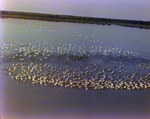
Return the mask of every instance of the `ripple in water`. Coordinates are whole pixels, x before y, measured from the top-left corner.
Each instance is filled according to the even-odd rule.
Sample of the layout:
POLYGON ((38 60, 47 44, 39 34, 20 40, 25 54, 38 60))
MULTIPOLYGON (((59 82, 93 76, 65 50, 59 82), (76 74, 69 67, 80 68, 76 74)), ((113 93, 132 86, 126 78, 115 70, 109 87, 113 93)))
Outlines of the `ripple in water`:
POLYGON ((60 86, 74 88, 85 88, 86 90, 91 89, 101 90, 104 89, 129 89, 127 90, 136 89, 141 89, 150 88, 150 71, 149 73, 150 65, 150 54, 145 54, 133 52, 126 50, 127 51, 122 51, 121 47, 115 47, 103 48, 97 45, 87 47, 84 43, 76 44, 59 44, 54 47, 52 43, 48 42, 36 41, 37 42, 32 42, 28 44, 18 43, 20 42, 10 43, 4 43, 1 50, 2 54, 1 56, 2 62, 6 66, 5 70, 7 71, 6 75, 10 75, 11 78, 24 83, 31 81, 34 84, 39 85, 60 86))

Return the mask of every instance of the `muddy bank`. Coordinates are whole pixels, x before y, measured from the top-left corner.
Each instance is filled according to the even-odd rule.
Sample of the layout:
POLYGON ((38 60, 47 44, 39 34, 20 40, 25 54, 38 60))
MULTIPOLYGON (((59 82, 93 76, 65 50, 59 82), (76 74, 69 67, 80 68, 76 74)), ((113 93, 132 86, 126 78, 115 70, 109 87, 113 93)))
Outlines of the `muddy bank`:
POLYGON ((146 29, 150 29, 150 21, 143 21, 133 20, 117 19, 100 18, 88 17, 75 16, 67 15, 58 15, 50 14, 34 13, 25 12, 9 11, 0 11, 0 17, 3 18, 11 18, 24 19, 37 20, 48 21, 63 22, 80 23, 90 24, 105 25, 117 25, 127 27, 132 27, 146 29))

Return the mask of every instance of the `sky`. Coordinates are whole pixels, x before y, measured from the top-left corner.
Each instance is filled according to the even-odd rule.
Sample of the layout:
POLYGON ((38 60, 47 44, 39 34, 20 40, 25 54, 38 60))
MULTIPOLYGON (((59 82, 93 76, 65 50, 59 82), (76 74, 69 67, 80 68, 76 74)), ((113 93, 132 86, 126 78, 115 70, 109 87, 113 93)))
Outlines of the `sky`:
POLYGON ((113 18, 139 20, 150 21, 150 0, 0 0, 0 10, 11 10, 15 11, 34 12, 42 13, 57 14, 71 15, 82 16, 96 17, 107 18, 113 18))

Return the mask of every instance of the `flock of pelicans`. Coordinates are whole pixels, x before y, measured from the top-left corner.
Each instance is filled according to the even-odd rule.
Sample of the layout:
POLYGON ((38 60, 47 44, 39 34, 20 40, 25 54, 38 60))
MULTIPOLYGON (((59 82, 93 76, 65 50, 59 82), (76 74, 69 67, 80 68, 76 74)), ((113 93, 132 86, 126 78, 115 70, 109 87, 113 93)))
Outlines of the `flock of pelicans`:
POLYGON ((150 60, 138 57, 138 53, 126 51, 123 52, 120 47, 111 48, 107 48, 103 49, 102 47, 97 45, 88 47, 83 43, 77 44, 79 45, 73 44, 59 44, 58 46, 54 47, 52 43, 39 41, 33 42, 29 44, 25 44, 15 41, 15 43, 4 43, 2 49, 1 48, 2 53, 1 55, 2 61, 6 71, 6 75, 10 75, 11 78, 24 83, 30 81, 34 84, 44 85, 45 86, 49 85, 66 87, 75 88, 85 88, 85 90, 93 89, 97 90, 108 89, 126 89, 130 90, 137 89, 145 89, 150 88, 150 60))

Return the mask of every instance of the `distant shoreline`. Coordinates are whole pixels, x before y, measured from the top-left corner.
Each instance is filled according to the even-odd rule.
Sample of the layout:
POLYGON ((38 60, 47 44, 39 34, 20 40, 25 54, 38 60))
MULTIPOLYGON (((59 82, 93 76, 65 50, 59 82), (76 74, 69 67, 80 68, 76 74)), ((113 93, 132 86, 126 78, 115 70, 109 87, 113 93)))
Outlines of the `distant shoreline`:
POLYGON ((78 23, 89 24, 106 25, 116 25, 120 26, 129 27, 145 29, 150 29, 150 21, 131 20, 119 19, 102 18, 88 17, 75 16, 69 15, 58 15, 50 14, 36 13, 24 12, 10 11, 6 11, 0 10, 0 18, 11 18, 22 19, 37 20, 46 21, 63 22, 78 23))

